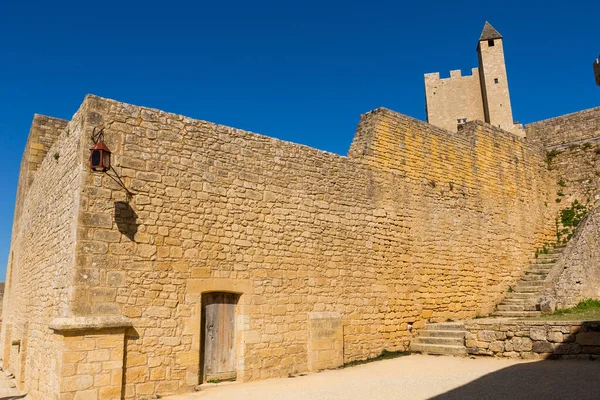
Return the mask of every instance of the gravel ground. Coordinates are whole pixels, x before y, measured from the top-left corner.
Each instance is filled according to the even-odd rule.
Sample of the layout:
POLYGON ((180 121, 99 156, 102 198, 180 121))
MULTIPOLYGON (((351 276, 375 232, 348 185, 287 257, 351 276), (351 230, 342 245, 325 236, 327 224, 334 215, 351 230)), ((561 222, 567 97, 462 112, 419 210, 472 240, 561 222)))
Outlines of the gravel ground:
POLYGON ((600 361, 574 360, 542 361, 537 362, 489 358, 470 358, 411 355, 394 359, 375 362, 344 369, 327 371, 290 378, 273 379, 246 383, 220 384, 215 387, 197 393, 166 397, 171 400, 342 400, 433 399, 437 400, 464 399, 525 399, 600 400, 600 361))

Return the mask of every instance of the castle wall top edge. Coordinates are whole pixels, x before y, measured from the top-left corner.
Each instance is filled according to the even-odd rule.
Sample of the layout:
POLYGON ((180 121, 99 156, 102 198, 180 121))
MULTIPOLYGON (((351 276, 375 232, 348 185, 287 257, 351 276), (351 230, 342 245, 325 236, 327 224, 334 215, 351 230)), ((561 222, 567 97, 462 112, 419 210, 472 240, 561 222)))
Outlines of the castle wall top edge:
POLYGON ((479 68, 475 67, 471 69, 471 75, 463 75, 461 69, 453 70, 449 70, 449 77, 441 78, 439 72, 428 73, 424 74, 425 79, 431 81, 437 80, 444 81, 448 81, 453 79, 462 78, 470 78, 479 76, 479 68))
POLYGON ((559 120, 577 116, 583 114, 596 112, 600 112, 600 106, 590 108, 586 109, 565 114, 533 122, 526 124, 525 123, 525 127, 529 127, 538 124, 543 124, 559 120))

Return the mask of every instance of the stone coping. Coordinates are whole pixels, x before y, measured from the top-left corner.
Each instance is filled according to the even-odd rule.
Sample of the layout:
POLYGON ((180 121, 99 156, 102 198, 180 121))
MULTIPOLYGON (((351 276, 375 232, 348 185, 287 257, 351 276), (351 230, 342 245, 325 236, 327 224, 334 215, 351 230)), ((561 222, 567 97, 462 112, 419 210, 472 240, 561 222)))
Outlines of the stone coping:
POLYGON ((465 325, 474 325, 479 324, 483 325, 504 324, 524 324, 536 326, 541 325, 552 325, 556 326, 561 325, 580 325, 586 323, 593 323, 600 324, 600 321, 596 320, 540 320, 518 319, 479 319, 475 320, 465 321, 465 325))
POLYGON ((126 328, 134 326, 129 318, 123 316, 113 315, 111 316, 94 316, 72 317, 63 317, 57 318, 51 321, 49 328, 55 331, 67 331, 90 330, 95 330, 111 328, 126 328))

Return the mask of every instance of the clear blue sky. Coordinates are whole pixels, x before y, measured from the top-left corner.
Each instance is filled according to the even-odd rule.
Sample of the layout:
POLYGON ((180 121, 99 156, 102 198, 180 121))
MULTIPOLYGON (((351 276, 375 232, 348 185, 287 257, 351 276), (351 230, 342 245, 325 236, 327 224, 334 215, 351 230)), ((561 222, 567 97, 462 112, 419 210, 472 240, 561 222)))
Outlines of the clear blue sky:
POLYGON ((69 119, 88 93, 216 122, 342 154, 347 152, 360 114, 381 106, 424 120, 423 73, 440 71, 446 77, 450 69, 462 69, 466 74, 477 65, 476 43, 486 19, 503 35, 514 117, 525 123, 600 105, 600 87, 595 86, 591 63, 600 51, 600 1, 506 1, 502 2, 404 1, 223 1, 157 2, 132 0, 92 2, 4 1, 0 7, 0 129, 2 150, 0 192, 0 277, 4 276, 10 240, 19 163, 34 112, 69 119))

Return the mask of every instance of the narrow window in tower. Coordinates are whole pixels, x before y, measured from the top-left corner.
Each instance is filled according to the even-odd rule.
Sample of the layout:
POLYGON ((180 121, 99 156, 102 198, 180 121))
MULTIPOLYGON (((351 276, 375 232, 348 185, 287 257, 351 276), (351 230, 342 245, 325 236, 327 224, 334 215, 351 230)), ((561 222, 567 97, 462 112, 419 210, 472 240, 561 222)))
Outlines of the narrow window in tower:
POLYGON ((494 78, 494 83, 497 84, 498 84, 499 81, 498 78, 494 78))
POLYGON ((492 39, 490 40, 488 40, 488 47, 492 47, 495 46, 494 40, 492 39))

